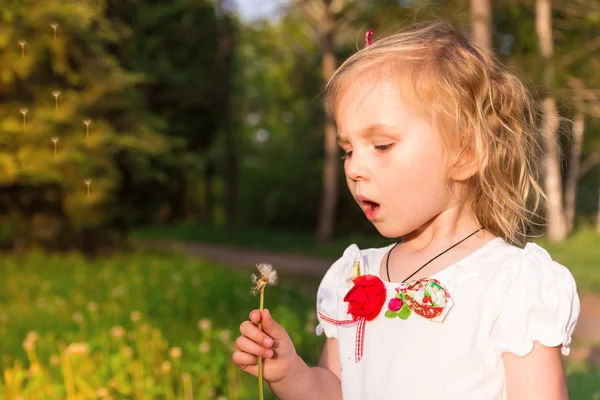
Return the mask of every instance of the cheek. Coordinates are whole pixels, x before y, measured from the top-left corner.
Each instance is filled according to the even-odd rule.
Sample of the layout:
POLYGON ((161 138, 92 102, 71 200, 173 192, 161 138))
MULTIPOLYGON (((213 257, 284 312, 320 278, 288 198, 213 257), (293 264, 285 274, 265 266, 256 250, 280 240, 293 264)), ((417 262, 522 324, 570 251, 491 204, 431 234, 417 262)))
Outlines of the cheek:
POLYGON ((440 196, 446 190, 445 171, 440 147, 438 143, 426 141, 408 143, 392 156, 380 169, 383 179, 382 184, 389 189, 393 190, 407 199, 412 199, 415 203, 419 203, 432 196, 440 196))

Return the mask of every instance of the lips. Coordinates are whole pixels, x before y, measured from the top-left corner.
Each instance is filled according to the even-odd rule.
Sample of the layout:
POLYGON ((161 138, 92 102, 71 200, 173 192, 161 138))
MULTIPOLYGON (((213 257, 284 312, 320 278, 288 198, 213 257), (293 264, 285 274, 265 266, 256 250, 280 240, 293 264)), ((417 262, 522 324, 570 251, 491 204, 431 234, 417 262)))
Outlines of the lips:
POLYGON ((356 199, 361 206, 366 216, 370 220, 374 220, 379 212, 380 210, 380 204, 372 200, 361 195, 356 195, 356 199))

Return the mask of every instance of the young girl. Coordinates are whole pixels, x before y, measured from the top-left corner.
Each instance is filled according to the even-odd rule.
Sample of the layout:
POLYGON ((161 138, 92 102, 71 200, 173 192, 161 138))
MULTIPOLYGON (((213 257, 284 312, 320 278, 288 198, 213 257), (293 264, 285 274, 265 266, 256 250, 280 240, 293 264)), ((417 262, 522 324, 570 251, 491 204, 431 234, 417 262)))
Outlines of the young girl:
POLYGON ((264 357, 264 376, 279 399, 345 399, 349 400, 414 399, 538 399, 543 400, 568 399, 561 355, 567 355, 580 308, 574 279, 566 268, 553 261, 545 250, 531 242, 519 247, 544 195, 536 180, 536 109, 523 85, 494 56, 479 49, 447 23, 439 22, 418 27, 377 41, 350 57, 329 81, 327 98, 336 122, 348 187, 367 217, 384 237, 402 239, 388 247, 362 250, 351 244, 325 275, 317 293, 318 333, 327 336, 318 367, 308 367, 296 353, 286 330, 271 318, 268 310, 250 312, 250 320, 242 323, 233 362, 252 375, 257 375, 257 357, 264 357))

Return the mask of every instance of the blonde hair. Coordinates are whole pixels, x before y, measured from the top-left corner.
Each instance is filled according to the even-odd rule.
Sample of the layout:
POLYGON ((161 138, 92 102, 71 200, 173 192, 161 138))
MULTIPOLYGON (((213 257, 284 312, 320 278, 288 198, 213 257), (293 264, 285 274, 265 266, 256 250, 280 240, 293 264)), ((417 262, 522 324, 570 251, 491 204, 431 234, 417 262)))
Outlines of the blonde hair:
POLYGON ((472 207, 477 219, 489 231, 511 243, 523 243, 531 227, 539 222, 538 212, 545 196, 538 181, 537 160, 539 147, 537 141, 539 107, 530 90, 493 55, 475 46, 466 36, 445 21, 416 24, 407 30, 379 39, 351 56, 340 66, 325 87, 327 109, 334 115, 342 93, 358 76, 367 73, 399 80, 398 89, 414 109, 426 116, 439 128, 446 150, 454 149, 452 165, 467 151, 474 151, 479 170, 468 182, 476 195, 472 207))

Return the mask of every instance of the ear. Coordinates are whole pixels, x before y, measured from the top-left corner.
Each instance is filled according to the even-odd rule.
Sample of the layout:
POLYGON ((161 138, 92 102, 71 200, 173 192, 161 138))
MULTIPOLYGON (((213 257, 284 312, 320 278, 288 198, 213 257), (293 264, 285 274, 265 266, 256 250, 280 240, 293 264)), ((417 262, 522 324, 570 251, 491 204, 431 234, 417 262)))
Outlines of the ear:
POLYGON ((471 146, 468 146, 459 156, 453 167, 451 169, 449 178, 455 181, 465 181, 471 178, 477 173, 479 168, 479 164, 476 155, 475 149, 471 146))

